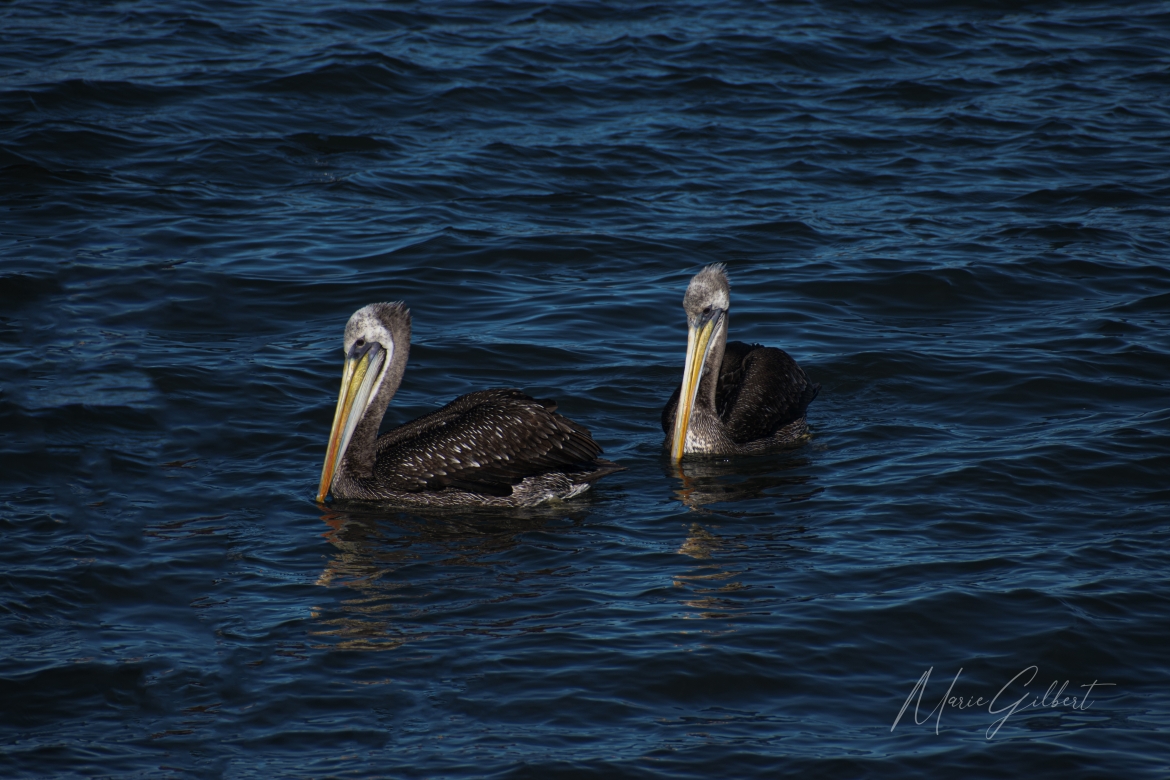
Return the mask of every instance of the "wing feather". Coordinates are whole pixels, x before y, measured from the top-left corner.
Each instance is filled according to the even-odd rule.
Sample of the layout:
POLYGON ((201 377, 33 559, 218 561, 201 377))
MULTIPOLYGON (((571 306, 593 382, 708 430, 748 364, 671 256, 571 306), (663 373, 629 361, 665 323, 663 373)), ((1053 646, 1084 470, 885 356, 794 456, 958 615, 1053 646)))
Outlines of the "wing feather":
POLYGON ((752 349, 743 355, 738 381, 728 384, 720 413, 728 435, 737 445, 770 436, 782 427, 805 416, 808 406, 819 390, 819 386, 811 383, 802 368, 785 352, 779 348, 753 345, 752 349))
POLYGON ((378 439, 375 468, 379 481, 397 490, 418 492, 452 487, 488 495, 508 496, 524 478, 554 471, 567 472, 592 471, 601 449, 592 439, 588 430, 555 412, 555 402, 535 399, 515 389, 478 391, 460 397, 440 409, 386 433, 378 439))
MULTIPOLYGON (((728 436, 738 445, 770 436, 782 427, 804 416, 809 405, 819 390, 819 385, 811 383, 803 370, 786 352, 777 348, 734 341, 727 342, 716 388, 716 412, 724 424, 728 436)), ((668 435, 672 432, 681 387, 676 386, 663 411, 661 420, 663 431, 668 435)))

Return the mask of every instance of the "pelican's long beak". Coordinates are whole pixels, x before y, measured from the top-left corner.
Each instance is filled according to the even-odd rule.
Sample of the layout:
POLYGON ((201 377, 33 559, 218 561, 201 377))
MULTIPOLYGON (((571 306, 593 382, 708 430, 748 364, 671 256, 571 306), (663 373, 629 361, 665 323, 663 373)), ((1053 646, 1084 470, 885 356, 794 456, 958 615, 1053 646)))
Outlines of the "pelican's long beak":
POLYGON ((318 503, 323 502, 330 489, 357 425, 361 419, 374 389, 379 382, 386 356, 385 350, 375 342, 370 342, 360 347, 353 348, 347 356, 344 367, 342 385, 331 431, 317 498, 318 503))
POLYGON ((716 309, 707 317, 695 324, 688 324, 688 343, 682 383, 676 414, 671 452, 671 459, 677 462, 682 458, 694 405, 707 356, 712 344, 712 337, 723 320, 724 310, 716 309))

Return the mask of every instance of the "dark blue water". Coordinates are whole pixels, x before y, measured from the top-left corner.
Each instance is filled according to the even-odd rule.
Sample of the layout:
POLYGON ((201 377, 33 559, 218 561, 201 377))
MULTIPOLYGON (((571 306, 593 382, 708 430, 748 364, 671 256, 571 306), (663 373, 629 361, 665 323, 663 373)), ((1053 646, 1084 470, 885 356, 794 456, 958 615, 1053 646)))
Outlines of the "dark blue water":
POLYGON ((1170 14, 1163 2, 1017 3, 498 2, 404 3, 66 2, 19 0, 0 7, 0 766, 4 777, 783 777, 1167 777, 1170 764, 1170 14), (312 503, 339 384, 343 325, 366 302, 402 299, 414 310, 414 340, 404 385, 386 419, 396 425, 470 390, 506 385, 553 398, 627 468, 574 501, 525 512, 326 512, 312 503), (776 456, 688 463, 680 476, 660 456, 659 410, 680 378, 686 336, 680 299, 690 274, 708 262, 727 262, 732 281, 731 337, 786 348, 823 387, 809 414, 812 442, 776 456), (928 669, 921 707, 899 713, 928 669))

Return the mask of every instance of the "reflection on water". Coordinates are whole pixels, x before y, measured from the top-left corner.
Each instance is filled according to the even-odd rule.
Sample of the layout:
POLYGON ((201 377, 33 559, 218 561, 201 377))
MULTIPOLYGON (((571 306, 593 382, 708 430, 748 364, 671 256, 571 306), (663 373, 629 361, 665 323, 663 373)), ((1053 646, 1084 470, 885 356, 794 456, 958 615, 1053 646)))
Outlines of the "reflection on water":
MULTIPOLYGON (((790 501, 803 501, 820 492, 821 488, 811 484, 816 479, 812 475, 786 473, 808 466, 809 459, 786 450, 784 453, 752 457, 691 457, 683 462, 668 462, 667 473, 682 483, 674 492, 680 501, 693 511, 703 511, 707 505, 715 503, 730 503, 767 497, 790 501)), ((720 513, 734 514, 723 509, 720 513)))
POLYGON ((315 583, 327 587, 337 586, 351 588, 355 597, 338 601, 341 614, 336 614, 337 608, 314 608, 310 615, 324 627, 311 633, 315 636, 337 636, 340 648, 359 650, 391 649, 401 646, 408 638, 394 622, 400 611, 395 596, 401 585, 384 579, 384 575, 406 564, 412 555, 408 549, 384 543, 385 537, 372 519, 331 511, 322 518, 331 529, 323 535, 337 550, 315 583))
POLYGON ((724 539, 694 522, 690 528, 686 539, 677 551, 700 562, 687 573, 676 576, 673 583, 676 588, 687 588, 695 597, 683 599, 682 604, 698 612, 687 617, 716 618, 725 618, 744 606, 726 598, 727 595, 744 589, 744 585, 737 581, 725 582, 740 572, 726 569, 717 556, 727 546, 724 539))
POLYGON ((360 508, 328 511, 321 517, 329 528, 323 535, 336 550, 315 582, 322 587, 351 589, 352 595, 312 609, 312 616, 322 627, 313 635, 333 638, 332 647, 353 650, 387 650, 439 634, 496 633, 507 630, 516 619, 488 622, 477 620, 478 607, 490 601, 498 611, 503 603, 532 596, 536 581, 563 573, 553 569, 525 570, 510 556, 522 535, 554 525, 577 524, 585 512, 580 507, 567 514, 562 504, 501 514, 499 510, 462 512, 455 517, 395 514, 360 508))
POLYGON ((697 523, 693 523, 687 538, 678 550, 679 554, 684 554, 696 559, 710 559, 713 552, 723 547, 723 539, 703 528, 697 523))
MULTIPOLYGON (((682 600, 684 606, 697 611, 687 617, 728 618, 749 608, 754 600, 749 586, 737 578, 747 569, 746 560, 752 555, 751 542, 738 537, 729 540, 716 531, 722 521, 758 516, 773 517, 776 498, 789 502, 803 501, 822 490, 813 484, 814 475, 792 473, 808 465, 808 458, 787 452, 755 457, 691 457, 683 462, 667 462, 668 474, 682 483, 673 493, 690 510, 710 518, 706 526, 694 521, 677 552, 694 560, 694 568, 675 576, 673 583, 676 588, 687 588, 689 597, 682 600), (750 509, 712 508, 713 504, 731 504, 768 497, 769 508, 761 512, 750 509)), ((794 527, 787 529, 803 534, 804 528, 794 527)))

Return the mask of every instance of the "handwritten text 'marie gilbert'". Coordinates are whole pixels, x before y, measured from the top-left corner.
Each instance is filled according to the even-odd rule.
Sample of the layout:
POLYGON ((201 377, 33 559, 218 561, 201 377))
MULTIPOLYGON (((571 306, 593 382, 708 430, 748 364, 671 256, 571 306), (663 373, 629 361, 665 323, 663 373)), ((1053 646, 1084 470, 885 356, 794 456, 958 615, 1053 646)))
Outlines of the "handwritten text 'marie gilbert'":
POLYGON ((1028 688, 1038 674, 1038 666, 1029 666, 1015 675, 989 700, 983 696, 964 696, 954 692, 963 668, 957 672, 945 694, 923 718, 919 718, 922 701, 933 667, 925 671, 909 694, 891 727, 892 733, 913 701, 913 721, 918 725, 926 724, 932 715, 936 718, 935 732, 939 733, 943 713, 947 708, 961 711, 986 708, 990 715, 999 716, 987 729, 986 738, 991 740, 1013 714, 1031 709, 1062 709, 1082 711, 1091 707, 1090 696, 1094 688, 1115 685, 1098 681, 1078 686, 1085 691, 1076 696, 1068 694, 1069 681, 1053 681, 1042 695, 1028 688))

